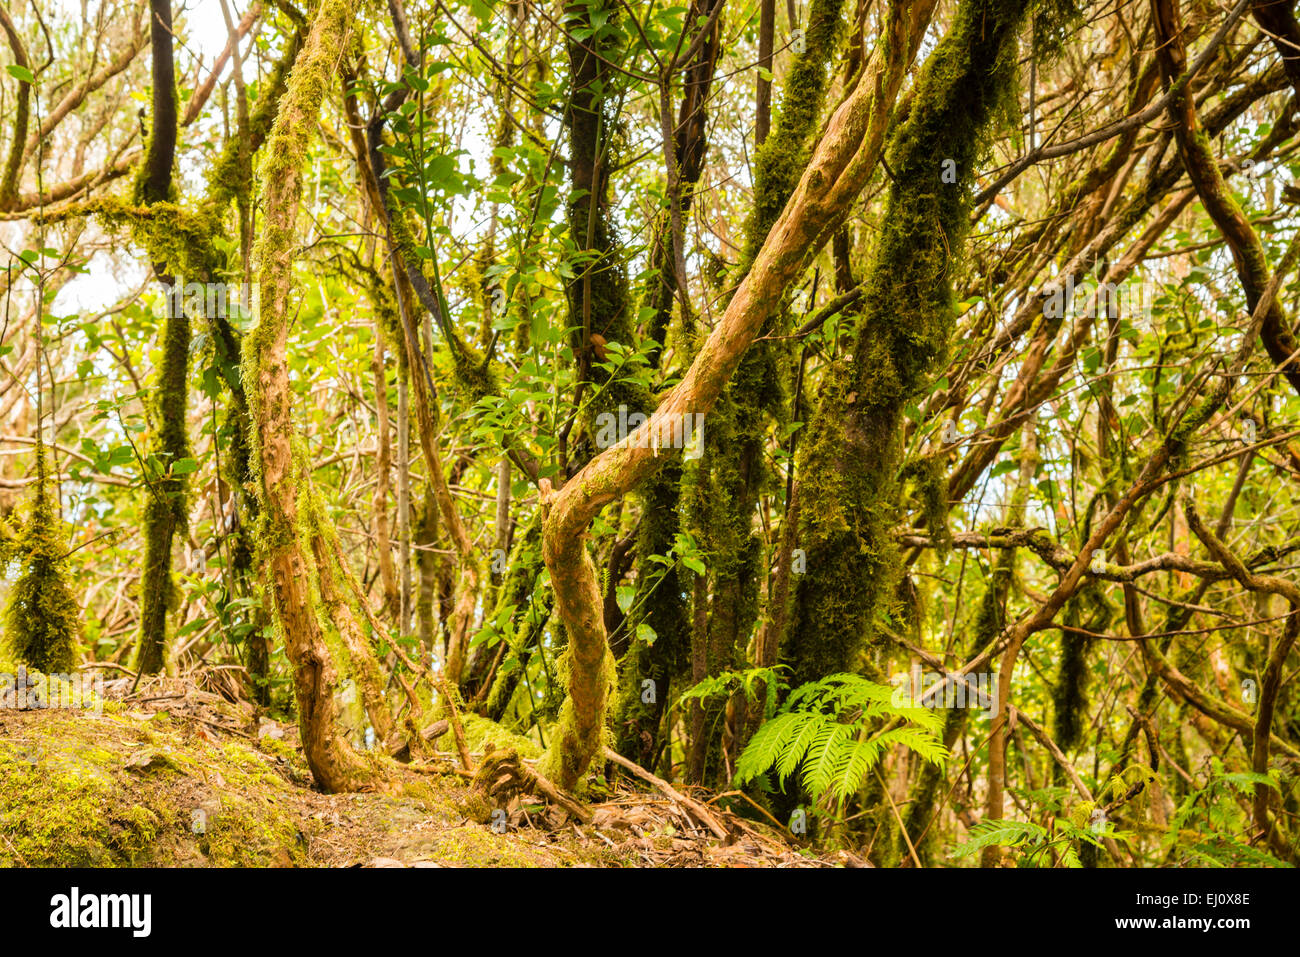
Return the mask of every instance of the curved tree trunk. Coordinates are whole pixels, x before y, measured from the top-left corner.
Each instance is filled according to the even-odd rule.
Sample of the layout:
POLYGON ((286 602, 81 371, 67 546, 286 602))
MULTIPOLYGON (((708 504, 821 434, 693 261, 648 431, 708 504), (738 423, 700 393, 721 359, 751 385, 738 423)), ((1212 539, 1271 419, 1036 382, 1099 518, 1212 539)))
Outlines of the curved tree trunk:
POLYGON ((890 8, 887 32, 872 65, 831 118, 798 186, 721 318, 682 380, 635 433, 596 457, 558 492, 543 493, 550 510, 544 528, 544 558, 551 572, 557 608, 568 631, 570 646, 568 696, 546 763, 546 773, 565 787, 573 787, 601 746, 612 669, 595 570, 584 542, 589 525, 601 508, 626 494, 660 465, 684 414, 706 414, 713 406, 767 316, 813 252, 842 221, 867 176, 879 160, 888 118, 908 63, 933 6, 931 0, 900 1, 890 8))

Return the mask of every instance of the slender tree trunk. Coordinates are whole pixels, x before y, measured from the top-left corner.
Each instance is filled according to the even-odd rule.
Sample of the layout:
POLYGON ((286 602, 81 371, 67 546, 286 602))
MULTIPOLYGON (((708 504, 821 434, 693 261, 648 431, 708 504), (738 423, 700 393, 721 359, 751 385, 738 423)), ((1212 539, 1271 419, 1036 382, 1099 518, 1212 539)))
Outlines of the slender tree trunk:
POLYGON ((761 146, 766 139, 770 129, 771 115, 771 100, 773 56, 775 25, 775 0, 760 0, 760 10, 758 60, 759 71, 756 83, 756 98, 755 147, 761 146), (764 76, 762 71, 766 71, 768 75, 764 76))
POLYGON ((409 634, 411 624, 413 584, 411 562, 411 545, 412 541, 411 524, 409 389, 408 377, 410 368, 409 361, 405 366, 408 374, 399 377, 397 421, 398 440, 397 461, 398 486, 397 505, 399 548, 399 580, 400 594, 398 618, 398 627, 401 635, 409 634))
MULTIPOLYGON (((141 578, 141 632, 136 665, 142 675, 160 672, 166 664, 167 615, 174 602, 175 588, 172 571, 172 553, 175 534, 187 525, 186 479, 180 474, 148 478, 143 521, 145 552, 141 578)), ((153 399, 155 433, 151 444, 166 471, 189 454, 186 416, 188 395, 190 323, 183 299, 182 277, 166 274, 179 264, 156 262, 153 271, 164 284, 166 308, 162 329, 162 358, 153 399)), ((171 189, 177 129, 171 7, 170 0, 151 0, 152 110, 149 140, 139 179, 140 198, 146 206, 168 200, 171 189)), ((207 276, 193 276, 191 280, 207 280, 207 276)))
POLYGON ((329 792, 370 789, 380 785, 378 772, 358 755, 339 732, 336 693, 340 675, 323 635, 317 603, 311 589, 311 558, 300 540, 299 487, 311 481, 310 469, 296 464, 287 347, 293 296, 293 255, 296 243, 298 210, 303 190, 302 170, 339 55, 346 43, 352 11, 346 0, 322 0, 292 74, 268 142, 268 152, 261 169, 263 225, 256 256, 262 295, 261 318, 245 339, 244 373, 253 421, 263 511, 266 517, 266 567, 276 615, 293 670, 301 739, 307 761, 318 784, 329 792))
POLYGON ((373 371, 375 387, 376 425, 376 487, 373 500, 373 524, 380 576, 386 611, 390 618, 395 619, 399 616, 401 606, 391 548, 388 511, 388 499, 391 475, 391 452, 385 354, 385 333, 382 316, 377 314, 375 320, 373 371))

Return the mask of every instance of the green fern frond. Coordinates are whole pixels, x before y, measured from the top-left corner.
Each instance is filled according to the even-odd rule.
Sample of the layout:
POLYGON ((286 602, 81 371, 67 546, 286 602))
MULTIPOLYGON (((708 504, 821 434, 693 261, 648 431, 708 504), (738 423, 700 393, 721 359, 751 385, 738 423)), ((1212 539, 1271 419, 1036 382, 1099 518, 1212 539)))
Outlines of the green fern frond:
POLYGON ((779 779, 784 782, 797 768, 815 741, 826 720, 818 713, 796 713, 799 720, 791 723, 792 732, 783 749, 776 768, 779 779))
POLYGON ((869 738, 864 740, 854 742, 851 746, 843 749, 843 760, 836 770, 834 784, 834 796, 841 801, 846 800, 860 789, 867 774, 878 762, 882 750, 880 738, 869 738))
POLYGON ((797 714, 782 714, 762 724, 753 736, 737 761, 734 782, 739 785, 743 785, 755 779, 772 767, 780 757, 788 740, 792 725, 798 725, 804 716, 797 714))
POLYGON ((903 744, 932 764, 942 766, 948 757, 948 752, 941 742, 936 739, 931 731, 908 727, 900 727, 884 733, 879 738, 882 745, 903 744))
POLYGON ((1047 837, 1048 831, 1042 826, 1029 822, 997 820, 977 822, 970 832, 970 839, 953 850, 956 856, 967 856, 979 851, 988 846, 1018 847, 1032 841, 1036 842, 1047 837))
POLYGON ((853 730, 850 726, 826 721, 819 730, 804 759, 801 780, 804 787, 809 793, 820 796, 830 789, 839 755, 846 749, 853 730))
POLYGON ((734 782, 742 785, 773 769, 782 784, 798 771, 801 785, 814 801, 829 793, 842 803, 856 793, 889 746, 902 745, 932 763, 941 764, 948 755, 939 737, 943 720, 927 709, 893 705, 894 689, 853 674, 836 674, 794 689, 779 714, 762 724, 738 759, 734 782))

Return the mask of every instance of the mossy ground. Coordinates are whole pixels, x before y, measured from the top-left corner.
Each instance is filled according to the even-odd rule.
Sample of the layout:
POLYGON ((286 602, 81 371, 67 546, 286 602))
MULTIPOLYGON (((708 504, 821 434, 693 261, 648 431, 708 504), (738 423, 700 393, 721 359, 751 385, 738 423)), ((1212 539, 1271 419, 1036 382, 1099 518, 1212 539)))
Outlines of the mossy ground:
POLYGON ((411 775, 404 796, 368 794, 324 795, 313 789, 292 726, 283 726, 284 737, 252 739, 212 731, 203 722, 163 712, 149 714, 114 705, 99 715, 73 710, 0 711, 0 866, 344 866, 376 862, 446 866, 595 866, 628 863, 601 844, 590 845, 556 832, 516 827, 498 835, 490 826, 491 808, 458 777, 411 775))

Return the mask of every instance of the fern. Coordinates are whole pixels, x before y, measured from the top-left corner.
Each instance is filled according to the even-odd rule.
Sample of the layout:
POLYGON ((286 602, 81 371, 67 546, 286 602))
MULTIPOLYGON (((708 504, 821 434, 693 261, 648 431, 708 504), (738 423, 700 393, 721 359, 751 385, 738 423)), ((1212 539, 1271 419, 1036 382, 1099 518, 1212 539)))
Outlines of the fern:
POLYGON ((1165 853, 1181 851, 1181 863, 1197 866, 1228 867, 1288 867, 1293 866, 1252 845, 1239 836, 1249 830, 1251 820, 1237 798, 1252 794, 1257 784, 1280 790, 1279 783, 1273 775, 1253 772, 1226 772, 1220 759, 1214 757, 1209 781, 1206 786, 1189 794, 1171 817, 1168 830, 1161 843, 1165 853))
POLYGON ((924 708, 893 706, 893 689, 852 674, 837 674, 796 688, 778 712, 760 726, 737 761, 735 783, 743 785, 773 770, 782 784, 795 774, 814 802, 828 795, 841 804, 856 793, 888 748, 901 744, 930 762, 941 765, 948 755, 939 737, 943 718, 924 708))
POLYGON ((954 855, 960 857, 970 855, 988 846, 998 846, 1016 848, 1031 844, 1036 845, 1041 843, 1049 836, 1047 829, 1035 823, 1009 820, 985 820, 977 823, 970 829, 970 839, 953 850, 954 855))
POLYGON ((777 665, 770 667, 763 667, 725 671, 715 676, 707 677, 682 693, 678 700, 679 706, 691 700, 705 700, 729 696, 738 690, 743 692, 748 702, 757 703, 761 691, 764 699, 764 717, 769 718, 775 713, 779 690, 786 686, 780 672, 789 670, 788 666, 777 665))

